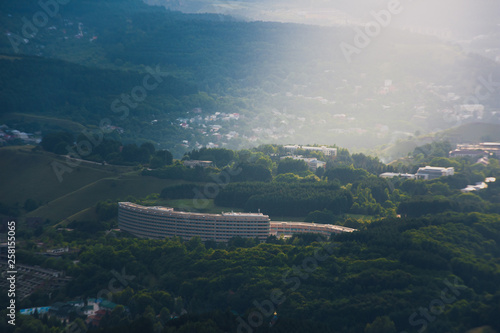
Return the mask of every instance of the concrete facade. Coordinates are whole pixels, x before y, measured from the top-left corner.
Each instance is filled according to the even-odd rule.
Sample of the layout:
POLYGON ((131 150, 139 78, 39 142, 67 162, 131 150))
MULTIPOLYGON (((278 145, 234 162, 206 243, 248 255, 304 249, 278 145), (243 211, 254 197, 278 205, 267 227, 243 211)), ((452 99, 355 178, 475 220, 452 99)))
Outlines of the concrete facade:
POLYGON ((290 236, 296 233, 318 233, 329 236, 333 233, 352 232, 357 230, 340 226, 300 222, 271 222, 268 216, 261 213, 233 213, 209 214, 182 212, 176 212, 173 208, 154 206, 156 207, 148 207, 128 202, 120 202, 118 218, 119 228, 141 238, 162 239, 177 236, 187 239, 198 236, 202 241, 213 240, 219 242, 226 242, 233 237, 252 238, 257 238, 261 241, 265 241, 269 235, 282 236, 290 236))

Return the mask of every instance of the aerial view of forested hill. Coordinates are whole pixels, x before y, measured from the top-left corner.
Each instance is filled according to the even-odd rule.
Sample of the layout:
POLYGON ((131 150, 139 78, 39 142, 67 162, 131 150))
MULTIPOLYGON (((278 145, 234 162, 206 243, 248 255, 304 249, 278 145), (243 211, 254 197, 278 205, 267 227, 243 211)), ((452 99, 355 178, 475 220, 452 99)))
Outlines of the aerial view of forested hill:
POLYGON ((500 333, 500 15, 500 4, 493 0, 421 1, 399 0, 353 1, 259 0, 18 0, 0 2, 0 315, 0 332, 126 332, 204 332, 500 333))

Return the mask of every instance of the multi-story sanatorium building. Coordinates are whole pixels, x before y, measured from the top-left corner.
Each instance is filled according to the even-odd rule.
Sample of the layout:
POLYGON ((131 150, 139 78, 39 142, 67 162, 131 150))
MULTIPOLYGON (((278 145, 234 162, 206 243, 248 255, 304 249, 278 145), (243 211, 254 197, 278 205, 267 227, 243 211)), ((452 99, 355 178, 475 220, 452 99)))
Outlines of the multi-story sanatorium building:
POLYGON ((430 180, 431 180, 444 176, 453 176, 454 174, 454 168, 452 167, 445 168, 443 167, 435 167, 425 166, 427 167, 422 167, 418 169, 417 173, 415 175, 417 179, 430 180))
POLYGON ((202 241, 213 240, 220 242, 227 242, 231 237, 257 238, 263 241, 269 236, 269 216, 258 213, 234 213, 210 214, 183 212, 176 211, 172 208, 162 207, 157 206, 153 207, 148 207, 126 202, 120 202, 118 218, 120 229, 139 237, 150 238, 163 238, 175 236, 179 236, 188 239, 192 237, 199 236, 202 241))
POLYGON ((210 214, 183 212, 178 212, 171 208, 157 206, 153 207, 147 207, 128 202, 120 202, 118 218, 119 228, 136 236, 146 238, 156 238, 161 239, 174 236, 178 236, 188 239, 199 235, 202 241, 213 240, 220 242, 226 242, 233 237, 256 238, 263 241, 270 235, 291 235, 295 233, 320 233, 328 236, 332 233, 349 232, 356 231, 353 229, 337 226, 295 222, 270 222, 269 216, 258 213, 234 213, 210 214))

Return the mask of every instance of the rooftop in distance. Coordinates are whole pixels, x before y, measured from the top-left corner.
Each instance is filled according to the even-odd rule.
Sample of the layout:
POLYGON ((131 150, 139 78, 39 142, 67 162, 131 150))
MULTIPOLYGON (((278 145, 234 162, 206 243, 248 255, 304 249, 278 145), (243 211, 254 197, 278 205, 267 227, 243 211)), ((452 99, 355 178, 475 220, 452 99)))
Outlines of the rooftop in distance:
POLYGON ((129 202, 120 202, 119 205, 123 205, 128 206, 134 208, 138 210, 146 210, 164 212, 170 212, 170 213, 174 212, 178 214, 192 215, 203 216, 239 216, 246 217, 244 216, 253 217, 260 216, 264 217, 268 216, 261 213, 256 213, 234 212, 222 212, 221 214, 199 213, 191 212, 175 211, 174 208, 169 207, 157 206, 144 206, 137 204, 129 202))

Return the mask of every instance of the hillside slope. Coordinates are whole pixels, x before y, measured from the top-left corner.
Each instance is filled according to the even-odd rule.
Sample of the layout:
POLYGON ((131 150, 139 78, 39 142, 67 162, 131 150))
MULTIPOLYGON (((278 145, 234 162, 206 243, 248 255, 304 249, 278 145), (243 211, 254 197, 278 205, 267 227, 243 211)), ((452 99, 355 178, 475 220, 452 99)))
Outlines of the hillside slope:
POLYGON ((135 197, 144 197, 152 193, 158 193, 167 186, 180 183, 179 181, 163 180, 138 175, 130 167, 110 166, 103 166, 91 163, 83 162, 78 166, 73 168, 71 172, 62 173, 62 182, 58 180, 53 168, 52 162, 66 163, 63 158, 49 153, 41 152, 33 152, 25 147, 5 147, 0 149, 0 173, 2 181, 2 191, 0 191, 0 203, 23 206, 27 199, 33 199, 39 207, 24 216, 31 217, 39 217, 56 223, 93 206, 100 201, 125 199, 130 196, 135 197))
POLYGON ((112 124, 124 129, 123 138, 128 141, 155 141, 163 148, 174 150, 178 158, 186 151, 208 145, 240 149, 264 143, 336 144, 352 149, 372 148, 418 132, 424 134, 450 128, 462 122, 488 121, 498 123, 498 118, 491 113, 500 107, 500 94, 485 94, 481 81, 500 77, 500 68, 496 62, 464 52, 460 47, 435 38, 401 31, 388 27, 355 52, 346 52, 346 45, 354 45, 357 32, 351 27, 325 27, 267 22, 243 22, 227 16, 172 12, 160 7, 148 6, 139 0, 115 1, 84 0, 60 6, 58 13, 32 36, 24 36, 28 42, 12 45, 15 35, 22 39, 23 17, 30 17, 41 8, 27 0, 0 4, 0 15, 7 17, 0 24, 7 33, 0 38, 0 51, 10 56, 35 55, 46 59, 3 60, 1 100, 3 113, 53 114, 96 127, 102 119, 114 116, 112 124), (130 111, 125 120, 113 113, 112 102, 139 90, 150 67, 171 74, 158 88, 136 98, 126 107, 130 111), (477 103, 484 105, 484 115, 462 113, 460 107, 474 99, 479 86, 482 93, 477 103), (450 121, 450 112, 457 112, 458 121, 450 121), (63 63, 48 59, 63 59, 63 63))
POLYGON ((406 140, 400 140, 389 145, 381 147, 373 153, 379 156, 383 161, 389 162, 401 157, 407 156, 407 154, 417 147, 436 141, 449 141, 452 145, 461 144, 476 144, 482 142, 496 142, 500 141, 500 125, 492 123, 469 123, 445 130, 416 137, 412 137, 406 140))

